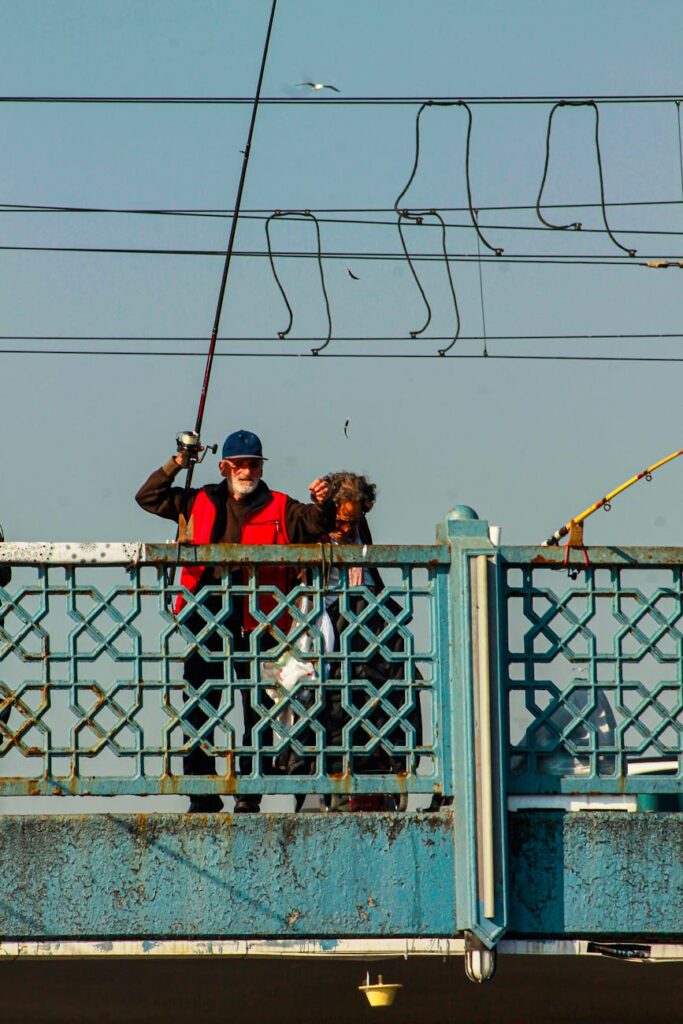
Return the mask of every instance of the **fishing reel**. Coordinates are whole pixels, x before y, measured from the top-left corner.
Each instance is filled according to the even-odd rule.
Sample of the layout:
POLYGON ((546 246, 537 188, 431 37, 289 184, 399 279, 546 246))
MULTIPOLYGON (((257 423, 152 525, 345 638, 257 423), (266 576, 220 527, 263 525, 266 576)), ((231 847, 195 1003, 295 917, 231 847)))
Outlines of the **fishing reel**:
POLYGON ((200 442, 199 434, 194 431, 180 431, 176 437, 177 451, 181 458, 181 468, 187 468, 192 464, 202 463, 208 452, 217 453, 217 444, 202 446, 200 442))

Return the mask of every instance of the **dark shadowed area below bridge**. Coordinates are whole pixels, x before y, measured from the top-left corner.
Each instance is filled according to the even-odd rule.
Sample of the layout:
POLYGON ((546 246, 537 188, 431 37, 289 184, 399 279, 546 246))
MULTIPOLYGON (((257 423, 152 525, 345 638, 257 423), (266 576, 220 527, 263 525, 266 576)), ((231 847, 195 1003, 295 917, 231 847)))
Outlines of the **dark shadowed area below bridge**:
POLYGON ((280 1024, 326 1024, 388 1021, 392 1024, 440 1024, 450 1021, 539 1024, 611 1024, 655 1024, 679 1020, 683 986, 683 963, 633 964, 594 957, 502 955, 494 981, 478 986, 466 980, 461 956, 446 961, 433 957, 373 961, 370 965, 372 976, 382 971, 385 982, 401 982, 403 986, 392 1009, 370 1009, 356 987, 364 981, 367 963, 347 960, 279 959, 52 960, 10 961, 0 964, 3 1024, 96 1022, 212 1024, 276 1022, 280 1024))

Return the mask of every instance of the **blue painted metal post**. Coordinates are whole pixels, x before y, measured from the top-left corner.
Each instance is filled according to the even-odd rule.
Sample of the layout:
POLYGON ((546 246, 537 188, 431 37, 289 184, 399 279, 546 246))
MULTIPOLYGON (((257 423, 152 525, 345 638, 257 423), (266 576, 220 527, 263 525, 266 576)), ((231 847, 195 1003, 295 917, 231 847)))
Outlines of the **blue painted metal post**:
POLYGON ((453 717, 454 829, 456 884, 456 921, 458 930, 472 933, 486 948, 493 948, 507 927, 507 851, 505 775, 503 749, 505 734, 498 667, 498 609, 495 582, 495 549, 489 538, 487 522, 479 520, 473 509, 458 505, 438 528, 437 538, 451 548, 450 591, 450 656, 453 717))

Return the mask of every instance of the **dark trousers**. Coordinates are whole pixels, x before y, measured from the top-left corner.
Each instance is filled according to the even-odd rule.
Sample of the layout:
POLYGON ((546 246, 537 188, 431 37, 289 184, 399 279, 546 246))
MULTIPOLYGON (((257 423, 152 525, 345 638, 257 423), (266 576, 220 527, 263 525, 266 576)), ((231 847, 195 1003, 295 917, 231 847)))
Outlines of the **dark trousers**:
MULTIPOLYGON (((202 700, 214 709, 218 710, 225 689, 227 657, 209 661, 197 652, 193 652, 185 661, 183 677, 188 685, 183 697, 185 701, 209 679, 216 679, 216 686, 207 688, 202 695, 202 700)), ((215 758, 204 751, 198 742, 183 759, 183 771, 185 775, 216 775, 215 758)), ((242 706, 244 724, 242 745, 251 745, 254 728, 260 720, 259 711, 252 706, 256 695, 252 687, 239 688, 242 706)), ((225 625, 230 638, 227 642, 234 654, 249 652, 250 638, 234 620, 225 625)), ((197 732, 202 729, 210 717, 198 703, 184 716, 197 732)), ((227 641, 216 630, 201 640, 202 646, 212 652, 223 652, 227 641)), ((249 660, 233 660, 233 670, 236 680, 249 679, 251 674, 249 660)), ((242 754, 239 759, 239 770, 241 775, 251 774, 253 758, 251 754, 242 754)), ((278 770, 272 757, 264 757, 261 761, 261 771, 266 775, 275 774, 278 770)), ((195 634, 207 623, 198 614, 195 621, 191 616, 187 623, 195 634)), ((260 732, 260 742, 266 746, 273 743, 272 727, 260 732)), ((259 650, 266 650, 273 645, 269 637, 261 637, 259 650)), ((273 704, 265 693, 261 692, 258 697, 265 706, 269 707, 273 704)), ((213 734, 213 729, 206 734, 206 740, 211 743, 213 734)), ((217 610, 210 608, 209 599, 206 605, 217 616, 217 610)))

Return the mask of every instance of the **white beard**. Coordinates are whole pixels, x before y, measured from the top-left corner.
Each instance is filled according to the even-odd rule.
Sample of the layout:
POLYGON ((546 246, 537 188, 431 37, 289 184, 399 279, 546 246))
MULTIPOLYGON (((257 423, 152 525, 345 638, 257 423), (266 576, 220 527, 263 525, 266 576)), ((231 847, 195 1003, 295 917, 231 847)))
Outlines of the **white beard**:
POLYGON ((233 478, 233 479, 229 481, 229 489, 234 496, 243 497, 252 493, 258 485, 259 480, 238 480, 233 478))

